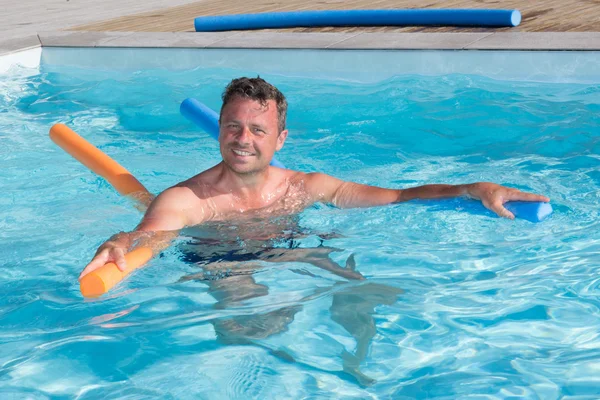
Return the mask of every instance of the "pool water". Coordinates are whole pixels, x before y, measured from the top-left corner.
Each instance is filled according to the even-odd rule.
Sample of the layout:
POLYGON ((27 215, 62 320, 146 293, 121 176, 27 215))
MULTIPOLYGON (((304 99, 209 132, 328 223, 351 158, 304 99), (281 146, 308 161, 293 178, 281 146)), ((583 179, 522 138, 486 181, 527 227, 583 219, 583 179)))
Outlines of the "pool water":
POLYGON ((600 82, 559 83, 494 79, 476 74, 397 74, 376 80, 300 78, 283 70, 264 73, 258 68, 208 67, 175 70, 68 66, 56 68, 42 64, 39 68, 13 67, 0 77, 0 229, 0 398, 170 398, 175 399, 362 398, 598 398, 600 394, 600 279, 597 274, 600 258, 600 82), (257 73, 280 88, 289 99, 289 139, 277 158, 290 168, 325 172, 345 180, 396 188, 425 184, 491 181, 549 196, 556 212, 542 223, 499 219, 467 199, 407 203, 378 208, 343 210, 317 204, 296 217, 299 233, 293 242, 283 239, 274 245, 298 255, 291 261, 267 263, 238 276, 227 267, 207 277, 206 268, 187 259, 184 250, 194 239, 183 234, 176 244, 101 299, 83 300, 76 276, 105 239, 115 232, 132 229, 142 216, 131 203, 53 144, 46 135, 52 123, 63 122, 124 165, 154 194, 219 162, 218 144, 178 114, 179 103, 191 95, 218 111, 222 88, 234 77, 257 73), (322 267, 327 264, 358 271, 366 280, 345 279, 322 267))

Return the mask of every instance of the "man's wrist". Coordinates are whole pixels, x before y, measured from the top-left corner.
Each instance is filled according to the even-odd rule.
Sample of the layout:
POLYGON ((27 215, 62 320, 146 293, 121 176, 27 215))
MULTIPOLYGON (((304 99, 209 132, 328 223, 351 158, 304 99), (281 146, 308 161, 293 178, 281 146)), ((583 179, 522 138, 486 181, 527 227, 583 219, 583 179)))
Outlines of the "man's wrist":
POLYGON ((108 239, 101 247, 121 248, 126 251, 130 250, 131 245, 131 241, 130 236, 127 232, 120 232, 115 234, 108 239))
POLYGON ((471 184, 466 184, 460 185, 461 187, 461 195, 466 197, 476 199, 480 199, 478 198, 480 197, 475 194, 475 190, 477 183, 469 183, 471 184))

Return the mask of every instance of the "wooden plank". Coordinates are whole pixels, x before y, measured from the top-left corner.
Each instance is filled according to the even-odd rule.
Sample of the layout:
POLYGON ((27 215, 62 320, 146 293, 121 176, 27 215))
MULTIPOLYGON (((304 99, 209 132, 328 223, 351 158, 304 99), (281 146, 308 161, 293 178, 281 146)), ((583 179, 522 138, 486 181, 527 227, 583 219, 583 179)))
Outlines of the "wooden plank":
POLYGON ((343 27, 278 29, 273 31, 300 32, 476 32, 518 31, 525 32, 600 32, 600 0, 508 0, 504 1, 494 0, 451 0, 447 1, 435 0, 425 3, 415 0, 255 0, 242 1, 236 0, 206 0, 200 2, 117 18, 97 23, 82 25, 69 29, 84 31, 127 31, 150 32, 175 32, 194 31, 193 19, 198 16, 204 16, 282 11, 353 9, 428 8, 488 8, 519 9, 523 17, 521 25, 515 28, 440 27, 343 27))

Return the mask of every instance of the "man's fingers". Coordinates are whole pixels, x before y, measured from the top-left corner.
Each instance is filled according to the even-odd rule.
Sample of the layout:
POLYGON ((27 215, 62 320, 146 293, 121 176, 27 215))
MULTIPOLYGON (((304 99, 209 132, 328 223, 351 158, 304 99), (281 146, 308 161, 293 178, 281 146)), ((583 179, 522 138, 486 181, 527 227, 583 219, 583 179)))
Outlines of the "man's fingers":
POLYGON ((114 262, 117 266, 120 271, 124 271, 126 267, 125 253, 122 249, 116 248, 109 249, 105 248, 100 251, 84 269, 79 276, 80 281, 84 276, 97 269, 103 266, 109 262, 114 262))
POLYGON ((512 192, 507 196, 509 201, 532 201, 549 202, 550 200, 549 198, 545 196, 517 191, 513 192, 512 192))
POLYGON ((499 216, 505 218, 511 219, 511 220, 515 218, 514 214, 505 208, 501 202, 495 202, 488 207, 493 211, 499 216))
POLYGON ((547 202, 551 201, 548 197, 536 194, 528 193, 487 182, 481 182, 469 185, 469 195, 480 199, 485 207, 493 211, 498 215, 505 218, 514 219, 515 215, 504 207, 504 203, 511 201, 540 202, 547 202))
POLYGON ((115 263, 120 271, 124 271, 126 267, 126 261, 125 259, 123 250, 119 249, 114 249, 115 263))
POLYGON ((104 249, 95 256, 92 260, 84 269, 81 273, 79 277, 79 281, 84 276, 96 269, 104 265, 107 261, 109 253, 107 249, 104 249))

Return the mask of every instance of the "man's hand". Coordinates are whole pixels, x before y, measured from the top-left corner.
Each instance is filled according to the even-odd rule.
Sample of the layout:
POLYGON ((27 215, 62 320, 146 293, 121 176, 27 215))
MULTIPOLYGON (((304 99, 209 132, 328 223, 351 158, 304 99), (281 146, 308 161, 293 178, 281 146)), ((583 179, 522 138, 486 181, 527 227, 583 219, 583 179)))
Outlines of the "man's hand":
POLYGON ((86 266, 79 276, 80 281, 84 276, 110 262, 115 263, 120 271, 124 271, 126 267, 125 254, 128 250, 129 246, 128 240, 124 240, 123 236, 128 234, 121 233, 112 237, 101 246, 100 246, 91 262, 86 266))
POLYGON ((520 190, 506 187, 496 184, 488 182, 480 182, 466 185, 467 193, 470 197, 481 200, 485 207, 493 211, 499 216, 511 219, 516 217, 504 207, 504 203, 511 201, 531 201, 548 202, 551 200, 547 197, 530 193, 521 192, 520 190))

